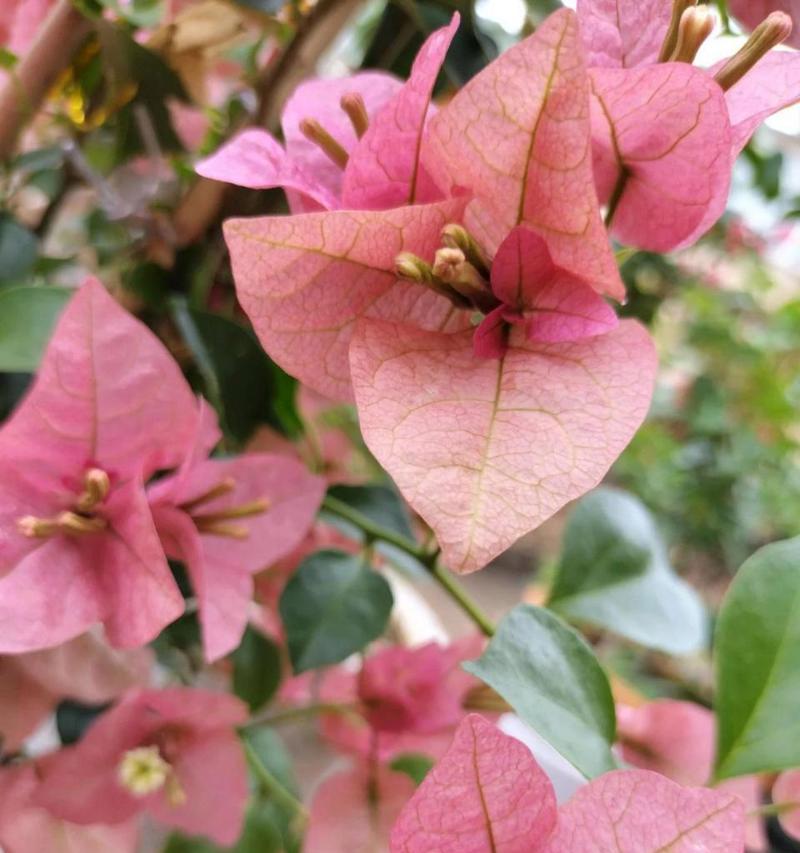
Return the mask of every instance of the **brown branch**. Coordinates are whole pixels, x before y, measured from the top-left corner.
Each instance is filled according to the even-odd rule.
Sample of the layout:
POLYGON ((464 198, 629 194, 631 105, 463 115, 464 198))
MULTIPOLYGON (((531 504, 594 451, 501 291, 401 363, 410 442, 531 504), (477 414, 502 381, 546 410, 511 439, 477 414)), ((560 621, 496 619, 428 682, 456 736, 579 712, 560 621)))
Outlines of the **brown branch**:
POLYGON ((0 162, 11 156, 23 127, 37 112, 45 97, 90 31, 92 25, 73 5, 71 0, 58 0, 39 30, 27 53, 21 60, 12 77, 0 91, 0 162))
MULTIPOLYGON (((319 0, 308 16, 302 20, 294 37, 288 46, 262 73, 255 87, 258 95, 258 105, 252 124, 275 131, 278 127, 283 106, 297 85, 313 73, 321 53, 328 47, 365 0, 319 0)), ((180 246, 188 245, 201 237, 216 220, 230 188, 226 185, 200 177, 188 191, 174 213, 173 222, 180 246)))

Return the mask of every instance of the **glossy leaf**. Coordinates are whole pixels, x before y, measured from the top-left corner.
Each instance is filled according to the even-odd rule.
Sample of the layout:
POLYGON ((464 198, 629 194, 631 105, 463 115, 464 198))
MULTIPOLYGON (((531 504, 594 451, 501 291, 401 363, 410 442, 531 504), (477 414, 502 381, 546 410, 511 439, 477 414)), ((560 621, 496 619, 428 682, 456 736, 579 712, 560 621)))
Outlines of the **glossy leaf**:
POLYGON ((0 213, 0 283, 19 282, 31 269, 36 261, 38 246, 38 242, 34 234, 8 214, 0 213))
POLYGON ((610 749, 616 735, 614 705, 608 681, 594 654, 582 638, 553 614, 543 609, 520 604, 501 622, 494 637, 480 659, 465 664, 464 668, 495 689, 514 709, 519 716, 542 736, 587 777, 598 776, 616 766, 610 749))
POLYGON ((693 589, 676 575, 669 564, 666 549, 652 517, 644 506, 631 495, 609 488, 601 488, 581 500, 571 514, 564 536, 564 545, 548 605, 566 618, 599 626, 629 638, 643 645, 674 654, 687 654, 702 649, 706 640, 707 622, 702 602, 693 589))
POLYGON ((232 682, 233 692, 247 703, 252 711, 262 707, 275 693, 280 683, 282 662, 279 648, 269 639, 251 627, 248 627, 237 650, 233 654, 233 667, 232 682))
POLYGON ((359 557, 332 550, 324 550, 312 555, 303 562, 287 584, 280 600, 280 613, 286 631, 289 651, 294 671, 298 673, 340 662, 380 636, 385 629, 393 603, 392 593, 386 580, 374 571, 359 557))
POLYGON ((800 766, 800 720, 796 712, 800 698, 800 538, 767 545, 743 564, 727 594, 720 613, 715 638, 717 689, 715 708, 718 720, 716 776, 722 778, 757 772, 782 770, 800 766))

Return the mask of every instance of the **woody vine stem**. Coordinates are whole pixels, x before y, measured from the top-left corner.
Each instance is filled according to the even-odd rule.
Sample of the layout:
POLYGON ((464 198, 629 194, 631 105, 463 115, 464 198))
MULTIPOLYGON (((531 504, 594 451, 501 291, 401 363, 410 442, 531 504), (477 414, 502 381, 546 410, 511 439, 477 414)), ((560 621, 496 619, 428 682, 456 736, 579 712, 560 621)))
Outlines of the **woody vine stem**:
POLYGON ((449 571, 439 563, 439 549, 429 550, 410 539, 378 524, 362 513, 335 497, 327 496, 322 505, 325 511, 356 526, 364 533, 368 540, 381 541, 396 547, 412 557, 425 567, 430 574, 456 604, 475 624, 486 637, 494 636, 495 628, 492 622, 455 579, 449 571))

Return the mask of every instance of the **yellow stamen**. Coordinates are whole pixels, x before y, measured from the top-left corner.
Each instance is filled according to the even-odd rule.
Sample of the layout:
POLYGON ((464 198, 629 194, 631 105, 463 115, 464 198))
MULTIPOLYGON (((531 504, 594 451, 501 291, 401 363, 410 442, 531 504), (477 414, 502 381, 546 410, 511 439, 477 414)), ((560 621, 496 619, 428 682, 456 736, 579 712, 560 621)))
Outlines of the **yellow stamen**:
POLYGON ((67 534, 80 535, 100 532, 107 528, 107 523, 105 519, 97 517, 85 517, 70 511, 66 511, 59 514, 56 519, 59 530, 67 534))
POLYGON ((173 771, 171 765, 163 759, 157 746, 145 746, 128 750, 124 755, 118 767, 118 778, 121 785, 133 795, 139 797, 147 796, 163 788, 173 776, 173 771))
POLYGON ((269 509, 270 505, 270 500, 263 498, 239 505, 227 508, 211 513, 193 515, 194 523, 214 523, 218 521, 223 521, 231 519, 252 517, 263 513, 269 509))
POLYGON ((84 477, 84 492, 80 495, 76 504, 76 509, 80 512, 86 513, 91 511, 107 497, 110 489, 110 480, 108 474, 100 468, 92 468, 87 471, 84 477))
POLYGON ((181 509, 190 514, 194 508, 199 506, 231 492, 235 487, 235 480, 230 477, 224 479, 218 484, 199 496, 181 505, 181 509))
POLYGON ((661 49, 659 57, 659 62, 664 62, 669 61, 674 52, 678 42, 680 24, 683 15, 686 10, 696 5, 697 0, 673 0, 673 6, 670 24, 661 49))
POLYGON ((165 794, 168 804, 172 807, 176 808, 185 804, 187 800, 187 796, 175 773, 173 772, 167 777, 165 788, 165 794))
POLYGON ((58 523, 56 519, 39 518, 31 515, 27 515, 17 520, 17 526, 20 533, 29 538, 46 538, 58 531, 58 523))
POLYGON ((313 119, 303 119, 299 125, 301 133, 325 153, 331 161, 342 169, 346 167, 349 158, 347 152, 339 142, 317 121, 313 119))
POLYGON ((681 18, 676 46, 669 61, 689 63, 693 63, 696 56, 703 44, 713 31, 715 23, 714 13, 706 6, 687 9, 681 18))
POLYGON ((340 103, 341 109, 345 112, 349 119, 359 140, 366 132, 369 126, 369 117, 363 97, 358 92, 349 92, 342 96, 340 103))
POLYGON ((715 75, 715 79, 723 90, 727 91, 741 79, 747 72, 753 68, 764 55, 787 39, 792 33, 792 22, 790 17, 782 12, 773 12, 754 30, 745 44, 715 75))
POLYGON ((239 539, 245 539, 249 537, 249 530, 246 526, 226 523, 222 522, 198 522, 195 517, 195 524, 199 532, 230 538, 239 539))

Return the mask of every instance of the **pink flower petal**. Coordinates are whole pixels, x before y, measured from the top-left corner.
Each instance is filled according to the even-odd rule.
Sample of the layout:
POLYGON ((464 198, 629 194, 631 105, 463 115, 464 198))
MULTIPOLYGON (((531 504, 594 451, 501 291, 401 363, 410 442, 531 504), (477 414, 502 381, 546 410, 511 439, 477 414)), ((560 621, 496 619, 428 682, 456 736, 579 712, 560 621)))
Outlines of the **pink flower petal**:
POLYGON ((663 0, 578 0, 577 9, 583 41, 587 52, 589 67, 628 68, 656 63, 670 22, 672 4, 663 0))
POLYGON ((775 782, 772 791, 772 801, 777 804, 794 804, 795 808, 780 815, 780 823, 784 830, 793 837, 800 840, 800 769, 782 773, 775 782))
POLYGON ((722 792, 700 788, 683 788, 662 776, 645 770, 608 772, 580 790, 560 811, 558 828, 542 853, 606 853, 613 850, 622 853, 660 853, 667 850, 674 853, 744 853, 744 806, 739 798, 722 792))
POLYGON ((409 776, 381 768, 371 781, 365 769, 360 768, 336 773, 324 780, 315 793, 311 806, 310 820, 303 847, 304 853, 385 853, 388 849, 388 839, 391 828, 402 808, 414 792, 414 786, 409 776), (373 804, 370 800, 371 796, 377 797, 373 804))
POLYGON ((284 369, 322 394, 339 399, 352 399, 347 353, 354 323, 361 316, 418 321, 423 327, 438 328, 453 314, 453 306, 446 299, 419 285, 397 281, 393 266, 400 251, 409 251, 430 260, 439 245, 442 226, 459 218, 464 201, 453 200, 436 204, 395 209, 382 212, 326 212, 293 216, 229 220, 224 226, 240 302, 248 314, 266 350, 284 369))
POLYGON ((181 560, 186 566, 198 604, 198 614, 201 625, 204 654, 207 661, 214 662, 238 647, 247 624, 249 607, 253 596, 253 581, 250 573, 233 559, 221 562, 209 559, 205 551, 203 539, 193 522, 187 514, 178 509, 163 505, 154 508, 154 516, 160 538, 166 553, 173 559, 181 560))
POLYGON ((313 175, 307 173, 301 165, 292 160, 281 145, 266 131, 259 129, 248 129, 240 133, 220 148, 212 155, 199 162, 196 166, 197 173, 207 178, 254 189, 263 189, 279 187, 296 191, 308 196, 325 209, 333 209, 339 206, 337 198, 326 188, 318 184, 313 175))
POLYGON ((666 251, 695 242, 724 212, 730 183, 731 132, 724 95, 708 74, 685 63, 671 63, 630 70, 598 69, 592 70, 595 173, 601 199, 608 201, 623 166, 630 173, 613 217, 612 231, 624 243, 654 251, 666 251))
POLYGON ((734 16, 749 29, 754 29, 771 13, 775 11, 783 11, 791 17, 794 25, 794 29, 786 44, 800 49, 800 0, 729 0, 728 5, 730 12, 734 16))
POLYGON ((492 264, 492 289, 496 296, 526 317, 527 340, 548 343, 571 341, 606 333, 617 325, 617 318, 613 310, 585 281, 553 264, 546 243, 539 235, 527 228, 521 226, 512 230, 499 248, 492 264))
POLYGON ((491 254, 514 226, 524 223, 545 237, 555 263, 578 276, 592 270, 592 284, 598 291, 622 300, 625 291, 601 221, 592 178, 590 135, 589 81, 579 42, 577 19, 568 9, 552 14, 534 35, 506 51, 465 86, 430 122, 425 162, 437 184, 451 192, 462 186, 477 198, 468 211, 468 223, 491 254))
POLYGON ((402 87, 401 81, 385 72, 367 71, 342 78, 309 80, 300 84, 286 103, 281 120, 287 152, 293 164, 315 180, 328 196, 337 199, 341 197, 343 173, 319 147, 305 137, 300 130, 301 120, 308 118, 318 121, 348 153, 354 149, 358 140, 349 118, 339 105, 344 94, 357 93, 363 98, 369 116, 374 117, 402 87))
POLYGON ((145 478, 157 470, 178 465, 195 427, 195 398, 180 369, 161 342, 142 324, 120 307, 97 280, 88 280, 74 296, 59 319, 32 389, 0 432, 0 458, 18 461, 39 483, 62 489, 61 478, 67 472, 81 472, 89 461, 120 477, 141 472, 145 478))
POLYGON ((185 804, 176 806, 168 803, 163 796, 154 799, 149 809, 156 820, 165 825, 175 827, 193 835, 203 835, 226 847, 234 844, 241 833, 245 810, 249 796, 247 766, 239 739, 232 731, 222 731, 207 737, 200 738, 183 752, 175 765, 175 771, 186 798, 185 804))
POLYGON ((456 12, 449 25, 436 31, 428 38, 415 59, 408 81, 371 122, 367 132, 353 149, 344 175, 342 195, 342 207, 356 209, 385 209, 419 202, 418 184, 422 136, 434 85, 460 21, 460 16, 456 12))
POLYGON ((407 500, 435 531, 448 566, 459 573, 478 570, 568 502, 596 485, 633 435, 647 412, 656 372, 656 356, 646 330, 628 320, 606 335, 570 344, 533 345, 513 341, 505 358, 496 362, 474 358, 470 334, 431 334, 405 326, 368 321, 359 326, 351 348, 353 379, 364 437, 372 452, 392 476, 407 500))
POLYGON ((524 745, 504 734, 477 715, 470 715, 461 723, 447 753, 429 773, 400 815, 391 835, 391 853, 485 853, 533 853, 540 849, 539 843, 552 832, 557 819, 555 795, 551 783, 524 745))
POLYGON ((473 351, 477 357, 487 359, 501 359, 506 353, 508 348, 507 339, 507 319, 508 309, 505 305, 501 305, 485 316, 475 331, 473 339, 473 351))
POLYGON ((138 829, 136 823, 132 821, 112 826, 83 826, 62 821, 32 803, 32 797, 38 783, 35 766, 29 763, 23 766, 0 770, 0 845, 10 853, 108 853, 135 853, 138 847, 138 829))

